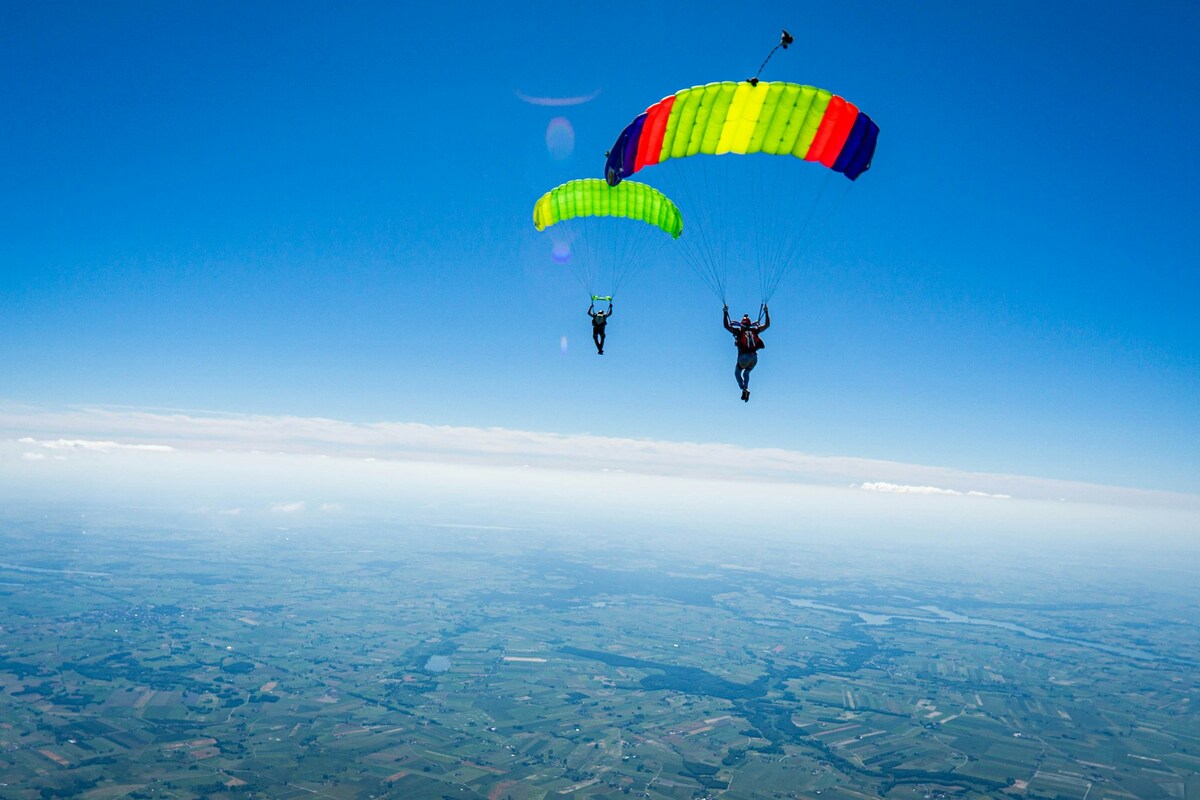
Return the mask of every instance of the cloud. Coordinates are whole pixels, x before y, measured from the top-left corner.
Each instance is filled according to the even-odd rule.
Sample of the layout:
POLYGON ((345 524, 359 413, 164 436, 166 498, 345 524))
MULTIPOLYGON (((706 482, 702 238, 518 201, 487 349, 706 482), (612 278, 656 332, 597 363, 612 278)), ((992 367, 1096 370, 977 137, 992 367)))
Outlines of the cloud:
POLYGON ((875 482, 865 482, 859 486, 862 490, 903 494, 930 495, 942 495, 978 497, 997 499, 1011 499, 1011 495, 984 492, 976 490, 963 491, 924 485, 908 485, 898 484, 881 481, 875 482))
POLYGON ((173 452, 175 448, 166 445, 156 444, 126 444, 113 441, 103 441, 79 439, 71 439, 39 440, 29 437, 23 437, 17 441, 23 444, 32 444, 51 450, 65 450, 99 452, 105 453, 123 451, 173 452))
POLYGON ((47 459, 46 455, 42 453, 30 452, 26 452, 22 454, 22 459, 29 461, 38 461, 47 459))
POLYGON ((278 513, 289 514, 303 512, 306 507, 306 501, 293 501, 289 502, 279 502, 268 505, 268 510, 273 513, 278 513))
POLYGON ((1169 509, 1200 513, 1200 497, 1195 495, 1008 474, 963 471, 951 468, 854 457, 818 455, 778 448, 751 448, 716 442, 669 441, 489 428, 440 426, 409 422, 356 423, 323 418, 89 408, 58 410, 0 405, 0 438, 54 452, 168 452, 303 457, 346 458, 381 468, 393 462, 532 469, 589 474, 621 471, 632 474, 783 486, 856 487, 873 492, 1077 502, 1169 509))

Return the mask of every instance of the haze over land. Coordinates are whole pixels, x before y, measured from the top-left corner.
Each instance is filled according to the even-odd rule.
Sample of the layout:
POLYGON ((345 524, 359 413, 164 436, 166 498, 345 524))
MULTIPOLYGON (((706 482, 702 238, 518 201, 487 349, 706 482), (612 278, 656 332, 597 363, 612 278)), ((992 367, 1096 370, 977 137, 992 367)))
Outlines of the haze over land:
POLYGON ((1198 558, 1194 541, 1097 538, 1077 533, 1030 534, 851 532, 810 519, 770 523, 754 513, 709 527, 582 494, 537 501, 531 491, 510 507, 460 490, 439 491, 434 468, 418 499, 404 497, 368 522, 350 520, 342 507, 298 501, 254 509, 195 509, 137 508, 5 500, 0 595, 6 611, 0 648, 0 756, 6 796, 285 797, 292 792, 337 797, 645 797, 908 797, 913 792, 982 799, 1003 790, 1025 797, 1191 797, 1200 779, 1195 673, 1200 666, 1198 558))

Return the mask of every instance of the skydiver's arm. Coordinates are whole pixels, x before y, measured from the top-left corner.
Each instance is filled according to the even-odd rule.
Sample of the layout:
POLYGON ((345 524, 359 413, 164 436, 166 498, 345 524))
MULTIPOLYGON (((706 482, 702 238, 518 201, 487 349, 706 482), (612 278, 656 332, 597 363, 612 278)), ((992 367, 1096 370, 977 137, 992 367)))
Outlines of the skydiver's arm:
POLYGON ((608 309, 607 316, 611 317, 613 313, 613 307, 611 302, 610 301, 608 309))
POLYGON ((589 308, 587 312, 589 316, 594 318, 595 317, 594 308, 594 303, 590 305, 589 304, 589 308))
POLYGON ((726 305, 723 310, 723 324, 726 330, 736 335, 737 331, 732 325, 728 313, 728 306, 726 305))
POLYGON ((770 318, 769 309, 764 305, 763 309, 765 317, 765 320, 761 327, 758 330, 760 333, 768 329, 771 323, 770 318))

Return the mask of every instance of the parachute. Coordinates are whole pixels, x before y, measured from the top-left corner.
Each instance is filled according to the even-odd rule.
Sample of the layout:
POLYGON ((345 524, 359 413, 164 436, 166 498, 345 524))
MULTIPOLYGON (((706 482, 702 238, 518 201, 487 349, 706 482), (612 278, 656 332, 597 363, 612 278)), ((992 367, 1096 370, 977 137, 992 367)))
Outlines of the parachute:
POLYGON ((820 210, 829 210, 827 181, 809 192, 814 163, 827 167, 826 177, 838 173, 853 182, 871 167, 879 131, 878 125, 852 103, 828 91, 797 83, 748 81, 727 81, 686 88, 655 103, 624 128, 606 158, 605 181, 618 189, 629 175, 654 166, 655 182, 686 202, 693 223, 681 249, 687 262, 724 303, 731 263, 755 262, 762 302, 766 303, 799 259, 802 238, 820 210), (793 156, 789 159, 691 159, 695 156, 723 156, 727 154, 793 156), (687 160, 678 166, 661 167, 667 162, 687 160))
POLYGON ((656 103, 627 126, 608 155, 605 180, 613 187, 638 170, 667 160, 695 155, 750 154, 791 155, 807 161, 817 161, 854 181, 870 167, 879 131, 878 125, 853 105, 827 91, 795 83, 730 81, 684 89, 656 103))
POLYGON ((683 230, 682 216, 676 205, 660 192, 647 185, 631 182, 612 188, 599 179, 579 179, 561 185, 543 195, 535 204, 533 217, 536 229, 540 231, 561 221, 578 217, 611 216, 639 220, 659 228, 673 238, 678 238, 683 230))
POLYGON ((603 179, 580 179, 565 183, 547 192, 536 202, 533 212, 534 227, 540 231, 550 229, 555 236, 555 259, 568 264, 590 295, 599 297, 599 279, 607 282, 606 299, 616 293, 624 283, 646 264, 653 250, 666 241, 662 234, 678 240, 683 230, 683 217, 677 206, 661 192, 645 184, 628 181, 611 187, 603 179))

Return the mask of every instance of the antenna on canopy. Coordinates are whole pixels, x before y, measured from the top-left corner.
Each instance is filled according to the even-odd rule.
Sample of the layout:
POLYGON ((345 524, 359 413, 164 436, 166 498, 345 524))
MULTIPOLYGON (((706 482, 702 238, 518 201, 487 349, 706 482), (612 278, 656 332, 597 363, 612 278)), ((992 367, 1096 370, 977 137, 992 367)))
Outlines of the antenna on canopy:
POLYGON ((781 48, 786 50, 794 41, 794 37, 784 29, 781 34, 780 42, 770 51, 762 63, 757 73, 751 78, 747 80, 752 86, 756 86, 759 81, 759 77, 769 61, 776 51, 781 48))

